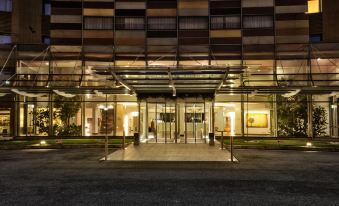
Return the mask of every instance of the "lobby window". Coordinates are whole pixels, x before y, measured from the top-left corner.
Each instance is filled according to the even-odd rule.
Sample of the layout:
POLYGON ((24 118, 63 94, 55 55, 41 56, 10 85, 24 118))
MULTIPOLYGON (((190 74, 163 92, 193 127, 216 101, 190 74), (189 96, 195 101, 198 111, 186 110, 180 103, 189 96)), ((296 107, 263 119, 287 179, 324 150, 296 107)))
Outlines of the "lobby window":
POLYGON ((11 36, 7 35, 0 35, 0 44, 11 44, 12 42, 11 36))
POLYGON ((108 17, 85 17, 84 22, 84 28, 88 30, 109 30, 113 29, 113 19, 108 17))
POLYGON ((204 17, 181 17, 179 20, 179 29, 186 30, 199 30, 208 29, 208 19, 204 17))
POLYGON ((243 20, 243 27, 246 28, 250 29, 253 28, 272 28, 273 26, 273 17, 271 16, 245 16, 243 20))
POLYGON ((308 0, 308 13, 318 13, 322 11, 322 0, 308 0))
POLYGON ((145 27, 145 19, 142 17, 117 17, 116 20, 116 29, 121 30, 143 30, 145 27))
POLYGON ((225 29, 240 28, 240 24, 241 20, 240 21, 240 16, 221 16, 219 17, 211 17, 211 29, 225 29))
POLYGON ((149 17, 148 20, 148 29, 151 30, 176 30, 177 26, 176 19, 176 17, 149 17))
POLYGON ((13 11, 12 10, 12 0, 0 0, 0 11, 9 12, 13 11))

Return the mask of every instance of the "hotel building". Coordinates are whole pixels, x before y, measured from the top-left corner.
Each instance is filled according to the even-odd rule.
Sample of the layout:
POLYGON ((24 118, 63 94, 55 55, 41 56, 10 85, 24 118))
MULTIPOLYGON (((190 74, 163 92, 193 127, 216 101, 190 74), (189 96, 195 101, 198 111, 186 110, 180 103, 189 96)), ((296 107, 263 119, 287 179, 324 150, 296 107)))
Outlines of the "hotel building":
POLYGON ((165 143, 182 143, 201 142, 208 137, 218 136, 265 137, 338 137, 339 59, 339 27, 337 23, 339 2, 335 0, 117 0, 0 0, 0 85, 0 135, 13 137, 18 139, 48 137, 104 137, 139 136, 142 141, 165 143))

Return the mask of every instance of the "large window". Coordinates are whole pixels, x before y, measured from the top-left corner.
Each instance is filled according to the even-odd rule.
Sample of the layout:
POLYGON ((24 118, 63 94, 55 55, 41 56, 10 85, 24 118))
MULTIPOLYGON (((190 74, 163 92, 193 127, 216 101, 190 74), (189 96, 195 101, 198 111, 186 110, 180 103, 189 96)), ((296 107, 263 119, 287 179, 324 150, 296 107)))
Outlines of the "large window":
POLYGON ((84 20, 84 27, 85 29, 104 30, 109 30, 113 29, 113 20, 112 18, 102 17, 86 17, 84 20))
POLYGON ((240 21, 240 16, 223 16, 219 17, 211 17, 211 29, 223 29, 236 28, 240 28, 240 24, 241 20, 240 21))
POLYGON ((246 28, 272 28, 273 26, 273 17, 271 16, 245 16, 243 20, 243 27, 246 28))
POLYGON ((127 30, 143 30, 145 27, 145 19, 142 17, 117 17, 116 20, 116 29, 127 30))
POLYGON ((149 17, 148 20, 148 29, 151 30, 175 30, 177 26, 176 23, 176 17, 149 17))
POLYGON ((0 0, 0 11, 11 12, 12 10, 12 0, 0 0))
POLYGON ((193 30, 208 29, 208 19, 204 17, 181 17, 179 21, 179 28, 183 30, 193 30))

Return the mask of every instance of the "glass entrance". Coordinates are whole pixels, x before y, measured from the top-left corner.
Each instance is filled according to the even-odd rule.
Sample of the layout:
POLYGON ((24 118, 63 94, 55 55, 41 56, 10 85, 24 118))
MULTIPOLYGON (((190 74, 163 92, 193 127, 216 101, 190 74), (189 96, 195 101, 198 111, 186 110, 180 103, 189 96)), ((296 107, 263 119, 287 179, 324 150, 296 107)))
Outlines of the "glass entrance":
POLYGON ((205 103, 189 103, 167 102, 165 103, 146 103, 146 123, 142 125, 144 128, 144 142, 151 143, 179 143, 183 144, 192 143, 206 143, 206 139, 210 128, 209 123, 210 113, 205 103))
POLYGON ((205 113, 204 104, 190 103, 186 103, 185 106, 185 138, 185 143, 204 143, 205 141, 204 137, 206 132, 206 127, 205 122, 206 124, 205 117, 205 113))

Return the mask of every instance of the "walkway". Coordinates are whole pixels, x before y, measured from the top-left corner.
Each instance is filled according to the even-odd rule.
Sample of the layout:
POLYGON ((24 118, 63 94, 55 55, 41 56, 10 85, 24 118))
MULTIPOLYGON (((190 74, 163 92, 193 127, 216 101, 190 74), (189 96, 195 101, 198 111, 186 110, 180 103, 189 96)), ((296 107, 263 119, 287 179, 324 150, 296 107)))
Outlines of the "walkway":
MULTIPOLYGON (((207 144, 142 144, 138 146, 130 145, 124 150, 119 150, 112 153, 108 156, 108 161, 170 161, 207 162, 231 162, 231 156, 228 150, 222 150, 217 146, 210 146, 207 144)), ((235 157, 233 161, 237 161, 235 157)))

